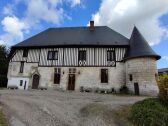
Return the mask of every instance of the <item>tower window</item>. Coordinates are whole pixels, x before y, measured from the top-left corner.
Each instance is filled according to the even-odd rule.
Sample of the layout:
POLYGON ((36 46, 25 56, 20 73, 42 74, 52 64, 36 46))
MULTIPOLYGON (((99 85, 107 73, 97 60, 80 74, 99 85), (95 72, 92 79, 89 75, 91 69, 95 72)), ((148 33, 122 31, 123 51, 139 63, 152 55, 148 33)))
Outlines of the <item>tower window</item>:
POLYGON ((132 81, 133 79, 133 75, 131 74, 129 74, 129 80, 132 81))

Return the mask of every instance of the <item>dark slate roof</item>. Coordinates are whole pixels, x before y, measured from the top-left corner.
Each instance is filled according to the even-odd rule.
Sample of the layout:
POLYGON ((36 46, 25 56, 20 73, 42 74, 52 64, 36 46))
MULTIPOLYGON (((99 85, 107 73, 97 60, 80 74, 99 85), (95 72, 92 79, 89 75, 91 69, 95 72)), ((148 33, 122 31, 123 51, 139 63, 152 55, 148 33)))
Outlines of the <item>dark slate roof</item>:
POLYGON ((129 45, 129 39, 128 39, 122 35, 106 26, 96 26, 95 25, 94 30, 90 30, 89 27, 74 27, 56 28, 50 28, 24 41, 13 46, 14 47, 34 47, 59 46, 78 45, 101 45, 99 46, 106 45, 129 45))
POLYGON ((134 27, 129 43, 130 43, 130 47, 129 50, 126 55, 125 59, 127 59, 139 57, 143 57, 145 56, 156 57, 157 60, 160 59, 160 56, 155 53, 148 43, 144 38, 136 27, 134 27))
POLYGON ((163 69, 158 69, 159 74, 161 71, 161 73, 164 72, 168 72, 168 68, 161 68, 163 69))

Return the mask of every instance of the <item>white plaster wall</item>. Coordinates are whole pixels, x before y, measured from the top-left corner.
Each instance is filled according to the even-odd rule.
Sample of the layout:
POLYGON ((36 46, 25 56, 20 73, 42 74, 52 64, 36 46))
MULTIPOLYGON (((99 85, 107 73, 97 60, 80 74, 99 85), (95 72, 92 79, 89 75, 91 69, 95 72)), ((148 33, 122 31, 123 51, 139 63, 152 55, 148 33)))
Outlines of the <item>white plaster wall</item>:
POLYGON ((12 78, 8 79, 8 86, 6 87, 10 87, 13 86, 11 87, 16 86, 18 87, 18 89, 24 90, 24 86, 25 86, 25 90, 29 89, 28 88, 29 80, 29 78, 17 77, 10 77, 12 78), (20 85, 20 80, 24 80, 23 81, 22 85, 20 85), (26 87, 25 85, 26 83, 26 87))
POLYGON ((128 60, 127 60, 125 64, 126 68, 126 83, 129 88, 130 91, 134 93, 134 83, 138 81, 139 87, 140 94, 147 95, 157 95, 158 93, 158 88, 155 76, 156 73, 157 75, 156 59, 154 58, 146 57, 144 58, 136 58, 128 60), (132 74, 133 76, 133 81, 130 81, 129 78, 129 74, 132 74))

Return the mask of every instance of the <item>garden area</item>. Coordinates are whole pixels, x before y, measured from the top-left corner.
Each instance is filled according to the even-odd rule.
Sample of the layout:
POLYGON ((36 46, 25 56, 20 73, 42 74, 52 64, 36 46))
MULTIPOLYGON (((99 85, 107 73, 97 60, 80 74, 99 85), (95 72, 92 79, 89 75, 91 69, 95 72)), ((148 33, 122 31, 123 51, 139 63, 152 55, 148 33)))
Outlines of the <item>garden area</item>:
POLYGON ((116 119, 120 119, 120 123, 121 121, 124 125, 128 126, 132 125, 133 126, 168 126, 168 75, 164 74, 166 75, 163 75, 159 76, 158 82, 159 92, 159 96, 156 98, 149 98, 142 101, 140 101, 136 103, 131 106, 126 106, 122 107, 119 109, 114 111, 115 117, 116 119))

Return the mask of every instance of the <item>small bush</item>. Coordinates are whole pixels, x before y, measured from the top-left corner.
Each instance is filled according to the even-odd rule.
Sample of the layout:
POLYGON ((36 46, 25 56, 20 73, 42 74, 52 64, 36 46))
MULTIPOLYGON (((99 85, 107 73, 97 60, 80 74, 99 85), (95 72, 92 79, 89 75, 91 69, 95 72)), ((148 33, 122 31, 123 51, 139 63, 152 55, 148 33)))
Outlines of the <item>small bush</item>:
POLYGON ((119 93, 126 94, 128 93, 128 90, 127 85, 126 87, 125 85, 121 87, 119 91, 121 92, 119 93))
POLYGON ((158 83, 159 91, 159 98, 164 101, 167 102, 168 102, 168 75, 164 74, 160 76, 159 77, 158 83))
POLYGON ((133 105, 131 109, 131 113, 130 118, 136 125, 141 126, 168 126, 168 107, 164 104, 158 99, 146 99, 146 100, 138 102, 133 105))

